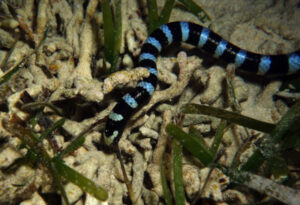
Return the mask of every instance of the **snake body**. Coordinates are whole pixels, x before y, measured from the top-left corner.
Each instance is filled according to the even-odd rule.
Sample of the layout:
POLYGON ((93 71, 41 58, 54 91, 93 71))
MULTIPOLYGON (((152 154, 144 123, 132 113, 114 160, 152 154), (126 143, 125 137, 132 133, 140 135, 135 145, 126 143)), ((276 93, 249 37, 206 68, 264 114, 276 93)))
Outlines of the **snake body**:
POLYGON ((184 42, 198 47, 229 63, 234 63, 238 69, 248 72, 254 73, 258 75, 286 75, 298 73, 300 72, 300 50, 288 54, 274 55, 263 55, 247 51, 236 46, 225 40, 217 34, 206 28, 197 24, 182 21, 180 22, 172 22, 161 26, 152 33, 143 44, 139 58, 139 65, 148 69, 150 74, 150 76, 139 81, 136 88, 132 92, 125 94, 113 109, 109 115, 105 131, 105 137, 107 145, 117 145, 117 144, 128 121, 133 114, 149 101, 157 85, 157 76, 158 74, 156 64, 157 57, 163 48, 175 42, 184 42))

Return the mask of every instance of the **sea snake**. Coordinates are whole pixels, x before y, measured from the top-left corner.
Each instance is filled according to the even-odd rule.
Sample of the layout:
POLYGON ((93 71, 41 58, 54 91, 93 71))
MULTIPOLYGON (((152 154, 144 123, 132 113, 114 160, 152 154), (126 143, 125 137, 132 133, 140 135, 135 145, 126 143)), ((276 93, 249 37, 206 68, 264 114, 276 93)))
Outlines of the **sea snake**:
POLYGON ((118 142, 127 123, 131 116, 145 104, 148 102, 156 87, 158 74, 156 66, 157 55, 160 53, 163 48, 174 42, 184 42, 201 48, 217 57, 222 59, 229 63, 234 63, 237 68, 244 71, 254 73, 258 75, 267 75, 271 74, 276 75, 286 75, 300 73, 300 50, 292 53, 279 55, 262 55, 247 51, 236 46, 230 43, 209 29, 193 23, 180 21, 182 22, 173 22, 162 25, 151 34, 143 44, 139 58, 139 65, 148 69, 150 74, 150 76, 139 81, 135 90, 124 95, 120 101, 118 102, 109 115, 105 131, 105 140, 107 145, 112 145, 117 146, 118 142))

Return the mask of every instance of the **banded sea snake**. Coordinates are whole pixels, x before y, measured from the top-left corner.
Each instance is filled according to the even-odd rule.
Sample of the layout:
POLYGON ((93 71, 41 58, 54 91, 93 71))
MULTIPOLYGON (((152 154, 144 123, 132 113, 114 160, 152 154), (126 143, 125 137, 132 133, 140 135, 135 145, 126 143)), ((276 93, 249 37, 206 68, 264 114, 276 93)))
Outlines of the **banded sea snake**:
POLYGON ((150 74, 150 76, 139 81, 136 89, 129 93, 125 94, 113 109, 108 118, 108 119, 105 131, 105 140, 107 145, 112 145, 117 146, 118 142, 127 123, 131 116, 145 104, 148 102, 156 87, 158 74, 156 66, 156 60, 157 56, 165 46, 167 46, 174 42, 184 42, 198 47, 224 60, 229 63, 234 63, 237 69, 261 75, 275 74, 276 75, 286 75, 300 73, 300 50, 288 54, 276 55, 262 55, 247 51, 232 44, 225 40, 217 34, 206 28, 196 24, 187 22, 172 22, 161 26, 152 33, 143 44, 139 58, 139 65, 148 69, 150 74))

